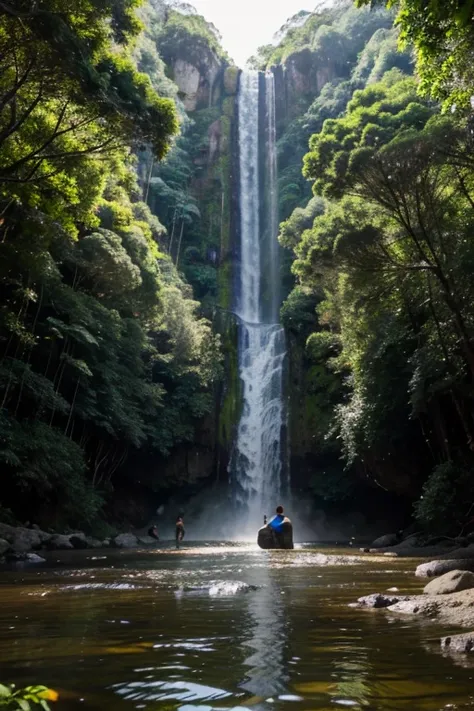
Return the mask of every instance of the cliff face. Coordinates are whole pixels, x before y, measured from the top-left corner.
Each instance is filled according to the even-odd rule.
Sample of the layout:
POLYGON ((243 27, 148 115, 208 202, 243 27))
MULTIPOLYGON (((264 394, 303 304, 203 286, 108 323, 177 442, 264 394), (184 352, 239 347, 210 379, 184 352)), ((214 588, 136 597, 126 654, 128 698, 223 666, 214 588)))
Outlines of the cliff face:
MULTIPOLYGON (((181 15, 170 10, 165 16, 164 26, 158 36, 157 46, 166 64, 166 74, 177 87, 177 96, 184 114, 182 136, 169 159, 171 179, 175 179, 178 169, 187 175, 182 188, 183 195, 165 216, 160 216, 172 234, 179 234, 179 245, 170 246, 171 253, 176 249, 176 259, 200 302, 202 313, 213 321, 214 329, 221 336, 224 377, 215 389, 213 412, 196 424, 194 436, 188 445, 181 446, 162 462, 160 479, 164 487, 180 484, 203 486, 227 478, 227 465, 239 415, 240 387, 237 366, 237 334, 233 317, 229 313, 232 297, 234 242, 233 238, 236 210, 233 175, 235 166, 236 102, 240 70, 231 64, 218 43, 213 28, 198 17, 181 15), (185 202, 194 206, 191 213, 186 213, 185 202)), ((163 210, 163 200, 156 200, 156 210, 163 210)), ((166 169, 157 168, 155 175, 162 177, 166 169)))

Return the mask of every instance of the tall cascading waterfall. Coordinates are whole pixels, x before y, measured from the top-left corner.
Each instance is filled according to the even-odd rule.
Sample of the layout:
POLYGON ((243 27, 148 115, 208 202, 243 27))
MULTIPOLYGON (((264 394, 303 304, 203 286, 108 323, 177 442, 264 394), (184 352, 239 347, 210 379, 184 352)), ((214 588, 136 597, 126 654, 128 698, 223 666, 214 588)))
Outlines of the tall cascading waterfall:
MULTIPOLYGON (((277 240, 278 226, 276 143, 274 75, 248 71, 241 74, 238 102, 240 197, 240 258, 238 278, 236 312, 239 318, 239 371, 243 392, 243 405, 230 469, 234 498, 241 515, 248 517, 243 529, 254 534, 262 519, 264 513, 270 514, 278 504, 284 488, 284 477, 282 435, 286 425, 283 395, 283 367, 286 351, 284 332, 278 321, 279 307, 279 252, 277 240)), ((242 519, 239 528, 242 532, 242 519)))

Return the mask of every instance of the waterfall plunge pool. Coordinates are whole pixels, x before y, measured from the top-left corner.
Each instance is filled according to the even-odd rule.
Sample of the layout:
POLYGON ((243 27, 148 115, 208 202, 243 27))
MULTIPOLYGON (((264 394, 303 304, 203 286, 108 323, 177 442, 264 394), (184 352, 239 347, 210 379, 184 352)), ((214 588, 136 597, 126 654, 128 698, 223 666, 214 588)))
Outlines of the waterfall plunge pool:
POLYGON ((382 610, 364 611, 347 606, 359 596, 397 586, 401 592, 419 592, 420 582, 413 575, 415 560, 363 558, 349 551, 307 547, 289 551, 261 551, 252 545, 222 544, 188 545, 184 550, 124 551, 82 551, 54 553, 44 567, 4 571, 0 581, 0 639, 3 680, 22 685, 42 682, 61 692, 56 710, 88 709, 92 711, 146 709, 157 711, 211 711, 219 709, 285 709, 299 711, 340 708, 419 711, 474 708, 474 659, 467 657, 458 662, 441 655, 438 640, 447 631, 425 620, 401 619, 382 610))

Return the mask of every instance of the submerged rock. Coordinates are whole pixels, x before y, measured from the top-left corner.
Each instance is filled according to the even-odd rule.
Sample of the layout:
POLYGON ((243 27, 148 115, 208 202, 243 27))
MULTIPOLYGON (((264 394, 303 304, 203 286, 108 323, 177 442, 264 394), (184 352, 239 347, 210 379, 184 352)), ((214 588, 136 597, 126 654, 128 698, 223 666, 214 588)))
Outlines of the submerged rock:
POLYGON ((441 639, 441 647, 453 652, 466 653, 474 651, 474 632, 467 633, 445 637, 441 639))
POLYGON ((362 607, 366 607, 374 609, 377 609, 389 607, 403 600, 408 599, 405 597, 389 595, 385 595, 380 593, 375 593, 370 595, 359 598, 357 602, 357 606, 362 607))
POLYGON ((467 558, 465 559, 440 559, 421 564, 416 568, 415 575, 418 577, 434 577, 441 576, 452 571, 459 570, 465 570, 474 572, 474 558, 467 558))
POLYGON ((434 595, 443 595, 469 589, 474 588, 474 573, 463 570, 453 570, 431 581, 425 586, 424 591, 425 594, 434 595))
POLYGON ((208 594, 211 596, 230 596, 239 593, 246 593, 250 591, 254 591, 258 589, 257 585, 253 585, 240 581, 211 581, 208 583, 200 585, 181 586, 175 593, 178 597, 186 593, 193 594, 208 594))
POLYGON ((119 548, 136 548, 139 544, 138 538, 133 534, 129 533, 123 533, 125 534, 120 534, 113 539, 113 545, 119 548))

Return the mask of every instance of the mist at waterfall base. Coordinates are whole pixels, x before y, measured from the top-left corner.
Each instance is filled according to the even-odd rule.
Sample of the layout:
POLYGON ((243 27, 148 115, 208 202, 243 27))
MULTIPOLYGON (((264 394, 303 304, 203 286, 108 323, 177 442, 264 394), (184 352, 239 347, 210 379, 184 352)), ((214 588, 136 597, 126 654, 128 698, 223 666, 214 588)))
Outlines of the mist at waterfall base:
MULTIPOLYGON (((183 547, 195 541, 204 542, 230 541, 252 543, 256 544, 258 528, 263 524, 263 513, 269 518, 276 512, 266 506, 254 527, 243 528, 238 515, 228 497, 228 487, 223 484, 211 489, 207 488, 191 498, 181 499, 177 498, 167 503, 153 522, 157 524, 161 538, 165 540, 174 538, 174 521, 178 512, 183 512, 186 531, 183 547)), ((387 532, 387 521, 381 511, 380 520, 368 521, 362 513, 338 514, 324 510, 310 498, 293 493, 290 499, 282 498, 281 502, 293 524, 295 544, 331 542, 349 546, 353 541, 368 542, 387 532)))

